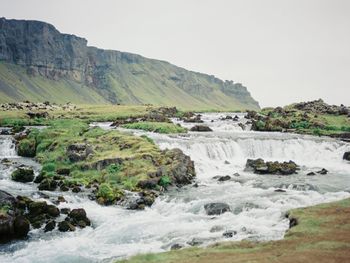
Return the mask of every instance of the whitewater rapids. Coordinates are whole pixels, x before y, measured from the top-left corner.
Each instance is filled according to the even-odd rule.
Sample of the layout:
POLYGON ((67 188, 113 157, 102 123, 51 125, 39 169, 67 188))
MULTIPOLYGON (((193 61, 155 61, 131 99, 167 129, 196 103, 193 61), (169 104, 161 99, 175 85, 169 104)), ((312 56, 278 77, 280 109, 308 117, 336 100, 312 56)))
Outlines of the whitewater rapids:
MULTIPOLYGON (((219 120, 220 116, 237 115, 230 113, 225 114, 209 113, 203 115, 203 119, 214 131, 206 133, 191 132, 181 135, 164 135, 134 131, 135 135, 146 134, 150 137, 162 148, 180 148, 194 160, 197 174, 196 187, 188 186, 181 189, 174 189, 157 199, 153 206, 142 211, 132 211, 116 206, 103 207, 88 199, 84 193, 75 194, 63 192, 43 192, 53 198, 62 195, 69 202, 58 207, 84 208, 92 222, 93 226, 70 233, 60 233, 57 229, 50 233, 44 234, 42 229, 30 231, 28 240, 15 242, 0 246, 0 262, 107 262, 141 253, 167 251, 174 243, 186 246, 193 239, 206 245, 218 241, 257 240, 261 241, 282 239, 289 224, 284 214, 290 209, 343 199, 350 196, 350 164, 342 160, 343 153, 350 150, 350 144, 333 139, 278 133, 260 133, 242 130, 238 123, 231 120, 219 120), (302 167, 298 174, 288 176, 268 175, 257 175, 243 171, 247 158, 261 158, 265 160, 294 161, 302 167), (230 205, 232 212, 215 217, 206 215, 203 205, 213 202, 223 202, 230 205), (307 172, 319 170, 324 167, 330 172, 326 175, 306 176, 307 172), (232 181, 218 182, 212 178, 218 175, 231 175, 232 181), (238 233, 231 238, 224 238, 222 233, 230 229, 238 233), (275 192, 276 189, 283 189, 287 192, 275 192), (211 232, 212 228, 221 229, 217 232, 211 232)), ((0 188, 14 195, 25 194, 35 199, 41 199, 35 184, 22 184, 10 180, 10 175, 14 168, 0 164, 0 188)), ((37 173, 41 167, 31 159, 18 157, 11 136, 0 136, 0 159, 5 158, 32 165, 37 173)), ((241 124, 247 121, 239 114, 241 124)), ((104 128, 109 128, 108 124, 97 124, 104 128)), ((194 124, 185 124, 175 120, 185 126, 190 127, 194 124)))

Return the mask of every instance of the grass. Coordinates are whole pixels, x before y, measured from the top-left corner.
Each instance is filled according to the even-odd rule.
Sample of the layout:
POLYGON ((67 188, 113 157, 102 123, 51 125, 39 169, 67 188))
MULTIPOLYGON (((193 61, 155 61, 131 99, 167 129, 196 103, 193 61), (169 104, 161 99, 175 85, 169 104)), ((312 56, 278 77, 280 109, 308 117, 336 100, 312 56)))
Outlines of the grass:
POLYGON ((123 128, 132 129, 138 129, 146 131, 161 133, 165 134, 176 133, 183 133, 187 132, 187 129, 180 126, 172 123, 158 122, 139 122, 135 123, 131 123, 122 125, 123 128))
POLYGON ((350 198, 337 202, 292 210, 289 215, 298 219, 299 224, 288 231, 283 240, 257 243, 248 241, 219 243, 206 248, 190 248, 162 253, 154 254, 139 255, 127 260, 123 260, 120 262, 141 263, 153 262, 172 263, 178 262, 185 263, 207 263, 216 262, 220 263, 237 262, 319 262, 350 262, 350 222, 349 218, 350 208, 350 198))

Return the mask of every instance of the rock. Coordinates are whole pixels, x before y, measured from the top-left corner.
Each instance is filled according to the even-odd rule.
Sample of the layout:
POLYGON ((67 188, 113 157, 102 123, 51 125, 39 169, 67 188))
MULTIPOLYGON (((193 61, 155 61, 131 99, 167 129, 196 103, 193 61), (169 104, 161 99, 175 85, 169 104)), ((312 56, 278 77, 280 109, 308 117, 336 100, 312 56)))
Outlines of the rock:
POLYGON ((44 201, 40 201, 36 202, 31 202, 28 207, 29 211, 29 215, 32 217, 33 217, 44 214, 47 212, 48 206, 46 202, 44 201))
POLYGON ((213 226, 210 230, 211 233, 218 232, 222 231, 224 228, 223 226, 219 226, 217 225, 218 226, 213 226))
POLYGON ((163 151, 163 153, 170 161, 170 166, 167 170, 167 174, 171 179, 171 183, 176 185, 179 186, 191 184, 194 179, 196 174, 195 171, 194 163, 190 158, 190 157, 184 154, 180 149, 174 148, 175 149, 167 150, 163 151))
POLYGON ((142 180, 138 182, 137 187, 144 189, 154 189, 158 187, 158 185, 160 178, 156 178, 158 177, 149 179, 145 180, 142 180))
POLYGON ((177 244, 173 244, 170 249, 171 250, 178 250, 182 248, 183 246, 179 244, 175 243, 177 244))
POLYGON ((77 144, 72 144, 67 147, 67 153, 68 159, 72 162, 77 162, 81 161, 86 160, 88 156, 93 154, 93 150, 91 146, 87 144, 81 143, 75 143, 77 144))
POLYGON ((232 230, 228 230, 224 232, 223 235, 225 238, 231 238, 238 233, 237 232, 237 231, 232 230))
POLYGON ((230 164, 230 162, 226 160, 225 159, 224 164, 230 164))
POLYGON ((232 178, 228 175, 224 176, 219 176, 219 178, 217 180, 220 182, 222 182, 230 180, 232 178))
POLYGON ((7 158, 3 158, 1 161, 1 164, 6 165, 11 165, 13 162, 7 158))
POLYGON ((61 208, 60 212, 63 214, 69 215, 68 214, 70 213, 71 209, 69 208, 61 208))
POLYGON ((289 228, 291 228, 297 225, 298 225, 298 221, 297 218, 291 217, 289 217, 289 228))
POLYGON ((53 220, 49 220, 47 224, 45 225, 44 232, 48 232, 53 230, 56 226, 56 222, 53 220))
POLYGON ((62 232, 73 231, 71 232, 75 231, 75 226, 70 223, 66 221, 61 221, 63 222, 59 222, 58 225, 58 230, 62 232))
POLYGON ((202 239, 198 238, 194 238, 190 241, 186 243, 189 244, 191 246, 198 246, 204 243, 204 241, 202 239))
POLYGON ((52 205, 48 205, 47 208, 47 214, 51 216, 52 217, 58 217, 60 215, 60 211, 56 206, 52 205))
POLYGON ((209 127, 205 125, 197 125, 193 126, 190 130, 190 131, 203 132, 209 132, 213 130, 209 127))
MULTIPOLYGON (((24 138, 20 140, 19 141, 16 146, 18 155, 20 156, 27 157, 35 157, 36 153, 36 143, 35 139, 31 138, 24 138)), ((27 135, 26 133, 25 135, 21 135, 26 137, 27 135)))
POLYGON ((306 176, 313 176, 317 174, 314 172, 310 172, 306 174, 308 175, 306 176))
POLYGON ((63 202, 67 202, 63 196, 58 196, 57 199, 58 204, 59 203, 63 202))
POLYGON ((27 182, 32 182, 34 179, 34 172, 32 168, 30 167, 24 166, 22 166, 20 167, 12 173, 11 177, 14 181, 26 183, 27 182))
POLYGON ((316 172, 319 174, 324 175, 328 173, 328 170, 324 168, 323 168, 319 171, 316 172))
POLYGON ((282 189, 281 189, 277 189, 273 191, 275 192, 279 192, 282 193, 287 191, 282 189))
POLYGON ((75 186, 72 188, 72 192, 74 193, 78 193, 82 191, 80 187, 79 186, 75 186))
POLYGON ((289 175, 295 173, 298 168, 298 166, 292 161, 280 163, 281 162, 266 162, 262 159, 255 159, 257 160, 248 159, 247 161, 245 170, 248 171, 252 171, 257 174, 274 174, 289 175))
POLYGON ((38 188, 40 190, 54 191, 57 187, 57 181, 54 180, 49 178, 45 178, 47 179, 43 179, 39 185, 38 188))
POLYGON ((50 115, 46 112, 27 112, 26 114, 28 115, 30 119, 37 118, 46 118, 50 115))
POLYGON ((226 212, 230 212, 231 211, 230 206, 224 203, 210 203, 205 205, 204 204, 204 208, 208 216, 209 215, 218 215, 222 214, 226 212))
POLYGON ((15 235, 17 238, 21 238, 26 237, 30 229, 30 224, 28 220, 23 216, 17 216, 14 221, 14 231, 15 235))
POLYGON ((203 123, 203 120, 201 120, 201 115, 197 114, 199 115, 188 116, 186 117, 182 117, 182 120, 187 123, 203 123))
POLYGON ((343 159, 349 161, 350 161, 350 150, 349 152, 345 152, 343 156, 343 159))
POLYGON ((65 175, 65 176, 70 174, 70 168, 58 168, 57 170, 56 168, 56 173, 60 175, 65 175))
POLYGON ((87 217, 85 210, 81 208, 77 208, 79 209, 74 209, 69 213, 67 218, 69 222, 71 222, 74 226, 78 226, 82 228, 87 227, 85 226, 90 226, 91 224, 90 220, 87 217))

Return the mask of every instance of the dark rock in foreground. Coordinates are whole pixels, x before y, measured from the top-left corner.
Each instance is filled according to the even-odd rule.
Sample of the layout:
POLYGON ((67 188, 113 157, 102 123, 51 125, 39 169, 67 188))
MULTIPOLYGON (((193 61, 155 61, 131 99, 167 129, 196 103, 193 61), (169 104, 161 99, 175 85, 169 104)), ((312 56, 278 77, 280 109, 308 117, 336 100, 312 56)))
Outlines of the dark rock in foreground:
POLYGON ((20 166, 18 169, 13 172, 11 176, 12 180, 19 182, 24 182, 22 183, 31 182, 34 180, 34 172, 32 168, 27 166, 20 166))
POLYGON ((298 172, 296 172, 298 169, 298 165, 292 161, 286 162, 266 162, 262 159, 248 159, 246 165, 246 170, 248 171, 252 171, 257 174, 275 174, 288 175, 293 174, 298 172))
POLYGON ((349 161, 350 161, 350 150, 349 152, 345 152, 343 156, 343 159, 349 161))
POLYGON ((224 203, 210 203, 205 205, 204 204, 204 208, 208 216, 209 215, 218 215, 222 214, 226 212, 230 212, 231 211, 230 206, 224 203))
POLYGON ((209 127, 205 125, 197 125, 193 126, 190 130, 190 131, 205 132, 209 132, 213 130, 209 127))

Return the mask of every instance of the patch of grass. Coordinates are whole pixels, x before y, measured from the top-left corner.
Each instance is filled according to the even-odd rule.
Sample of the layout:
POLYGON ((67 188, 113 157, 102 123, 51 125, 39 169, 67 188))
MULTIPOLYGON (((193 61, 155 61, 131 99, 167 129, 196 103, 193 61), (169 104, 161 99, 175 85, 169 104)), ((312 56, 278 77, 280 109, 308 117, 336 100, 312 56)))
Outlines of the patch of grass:
POLYGON ((168 134, 173 133, 183 133, 187 132, 187 129, 180 126, 172 123, 152 122, 138 122, 136 123, 125 124, 121 126, 124 128, 131 129, 138 129, 146 131, 168 134))

